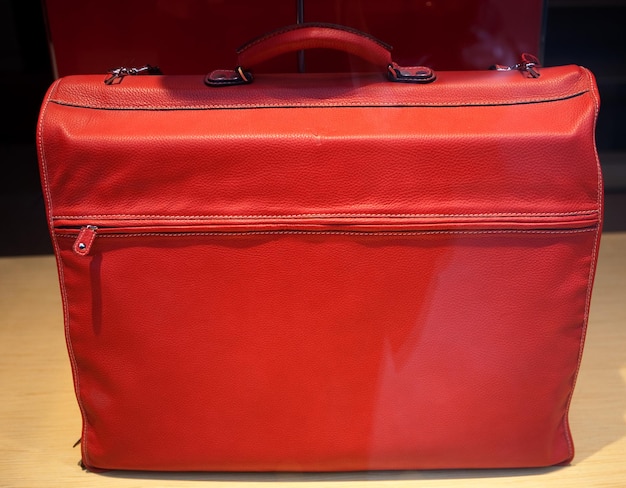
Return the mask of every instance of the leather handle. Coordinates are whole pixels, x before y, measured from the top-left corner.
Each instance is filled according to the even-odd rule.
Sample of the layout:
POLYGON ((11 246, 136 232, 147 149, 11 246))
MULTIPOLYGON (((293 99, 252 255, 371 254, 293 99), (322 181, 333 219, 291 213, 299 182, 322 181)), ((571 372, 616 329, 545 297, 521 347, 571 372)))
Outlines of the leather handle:
POLYGON ((320 23, 305 23, 285 27, 269 33, 246 44, 237 50, 238 58, 238 65, 248 69, 282 54, 296 51, 319 48, 338 50, 354 55, 375 65, 386 71, 388 66, 392 63, 391 51, 392 47, 373 37, 358 30, 332 24, 320 23))
POLYGON ((435 80, 436 76, 432 69, 425 67, 402 67, 393 62, 391 55, 391 46, 365 33, 348 27, 324 23, 306 23, 288 26, 269 33, 245 44, 237 50, 238 64, 234 70, 216 70, 205 76, 205 84, 215 87, 245 84, 251 83, 254 78, 249 69, 265 61, 286 53, 318 48, 334 49, 354 55, 379 67, 391 81, 409 83, 429 83, 435 80))

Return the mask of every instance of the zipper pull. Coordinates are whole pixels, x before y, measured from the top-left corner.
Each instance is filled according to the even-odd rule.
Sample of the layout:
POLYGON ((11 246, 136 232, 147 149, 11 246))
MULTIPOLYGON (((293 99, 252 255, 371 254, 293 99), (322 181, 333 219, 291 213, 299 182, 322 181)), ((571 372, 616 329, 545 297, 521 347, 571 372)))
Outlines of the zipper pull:
POLYGON ((517 70, 523 73, 526 72, 530 77, 534 78, 538 78, 540 74, 537 68, 540 68, 540 63, 537 57, 531 54, 525 53, 521 57, 521 62, 512 66, 501 65, 497 64, 490 67, 489 69, 499 71, 510 71, 517 70))
POLYGON ((115 83, 115 82, 120 83, 125 76, 146 74, 151 75, 158 75, 162 74, 162 73, 159 67, 147 64, 141 67, 133 67, 129 68, 125 67, 119 67, 108 71, 108 77, 103 81, 107 85, 111 85, 115 83))
POLYGON ((91 225, 87 225, 82 227, 73 246, 73 251, 77 254, 83 256, 88 255, 95 239, 97 230, 97 226, 91 225))

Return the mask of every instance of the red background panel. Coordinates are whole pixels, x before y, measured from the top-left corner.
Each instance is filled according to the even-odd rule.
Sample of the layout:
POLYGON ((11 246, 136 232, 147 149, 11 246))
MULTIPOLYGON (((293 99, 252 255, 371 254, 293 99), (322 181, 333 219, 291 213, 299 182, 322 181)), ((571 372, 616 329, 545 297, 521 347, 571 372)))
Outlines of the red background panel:
MULTIPOLYGON (((222 68, 233 68, 236 62, 235 50, 242 44, 267 32, 296 22, 298 9, 296 0, 274 0, 270 3, 241 0, 140 0, 134 1, 110 0, 104 4, 77 0, 46 0, 46 7, 50 43, 58 75, 98 73, 120 66, 158 65, 166 74, 199 74, 222 68)), ((395 0, 377 1, 353 0, 326 0, 304 3, 304 21, 342 24, 367 32, 392 45, 394 61, 406 65, 427 65, 439 70, 468 69, 484 69, 493 64, 515 64, 523 51, 540 55, 543 11, 543 0, 515 2, 508 0, 442 0, 420 1, 395 0)), ((313 51, 305 53, 307 71, 361 70, 362 64, 342 53, 313 51)), ((257 68, 264 71, 297 71, 297 60, 294 54, 269 62, 257 68)))

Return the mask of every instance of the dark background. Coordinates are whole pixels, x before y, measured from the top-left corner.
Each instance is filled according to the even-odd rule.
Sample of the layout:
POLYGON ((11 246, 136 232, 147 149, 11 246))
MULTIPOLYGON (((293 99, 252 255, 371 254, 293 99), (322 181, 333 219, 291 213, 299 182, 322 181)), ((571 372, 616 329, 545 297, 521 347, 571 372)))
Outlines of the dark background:
MULTIPOLYGON (((0 0, 0 92, 2 96, 2 124, 0 128, 0 220, 3 230, 0 239, 0 255, 48 254, 52 252, 47 229, 39 178, 35 140, 35 128, 40 104, 47 88, 53 81, 43 10, 40 3, 26 0, 0 0)), ((552 0, 547 3, 545 24, 544 65, 578 64, 590 68, 596 76, 602 101, 597 132, 597 145, 604 174, 606 191, 605 232, 626 231, 626 67, 626 41, 624 31, 626 24, 626 0, 552 0)))

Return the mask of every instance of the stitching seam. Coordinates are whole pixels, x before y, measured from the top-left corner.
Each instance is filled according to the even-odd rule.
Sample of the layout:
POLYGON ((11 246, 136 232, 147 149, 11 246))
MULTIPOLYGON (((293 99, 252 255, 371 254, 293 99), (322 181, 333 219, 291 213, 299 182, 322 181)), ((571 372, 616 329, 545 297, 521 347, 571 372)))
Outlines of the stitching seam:
MULTIPOLYGON (((459 235, 509 234, 572 234, 588 232, 592 232, 596 230, 595 228, 586 228, 584 229, 546 230, 500 230, 466 231, 443 230, 439 231, 366 231, 362 232, 352 231, 268 231, 230 232, 226 231, 222 232, 171 232, 173 233, 157 232, 120 233, 112 234, 98 234, 98 239, 103 238, 153 237, 183 237, 206 236, 239 236, 262 235, 336 235, 359 236, 414 236, 450 234, 459 235)), ((75 238, 74 234, 67 234, 57 233, 57 237, 70 238, 75 238)))
POLYGON ((405 103, 392 105, 388 104, 364 104, 359 102, 327 103, 254 104, 234 102, 230 104, 201 105, 189 107, 171 105, 119 106, 100 106, 67 102, 57 99, 50 101, 57 104, 70 107, 99 110, 121 111, 125 110, 132 111, 168 111, 219 110, 254 109, 325 108, 444 108, 467 107, 491 107, 517 105, 523 105, 544 103, 564 101, 578 97, 588 93, 588 89, 574 94, 558 95, 553 98, 544 98, 503 100, 493 103, 477 102, 473 103, 461 102, 439 102, 430 104, 420 103, 405 103))
POLYGON ((203 219, 223 219, 227 220, 242 219, 282 219, 305 218, 354 218, 385 217, 408 218, 473 217, 522 217, 526 216, 537 217, 559 217, 592 216, 598 214, 598 209, 567 212, 534 212, 492 213, 464 213, 454 214, 434 213, 419 214, 405 213, 401 214, 389 213, 318 213, 284 214, 273 215, 269 214, 259 215, 250 214, 246 215, 227 215, 217 214, 184 216, 176 215, 148 214, 92 214, 72 216, 68 215, 55 216, 52 220, 58 220, 100 219, 115 218, 143 220, 148 219, 192 220, 203 219))

